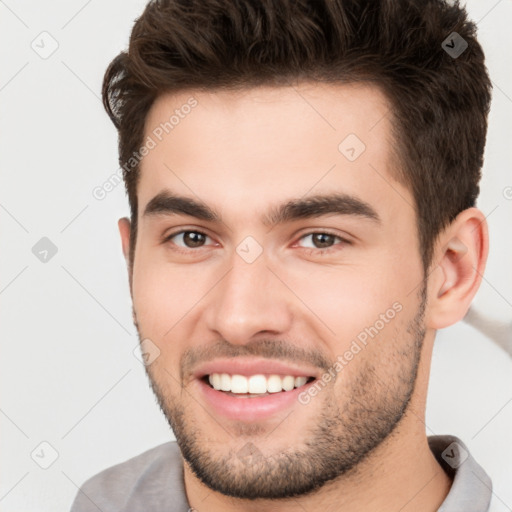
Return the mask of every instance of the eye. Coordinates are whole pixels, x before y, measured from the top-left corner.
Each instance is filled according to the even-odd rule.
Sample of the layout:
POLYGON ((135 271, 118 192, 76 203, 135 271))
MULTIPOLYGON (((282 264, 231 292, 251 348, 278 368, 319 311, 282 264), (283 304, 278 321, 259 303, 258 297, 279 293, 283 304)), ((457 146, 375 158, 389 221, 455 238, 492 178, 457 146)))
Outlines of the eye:
POLYGON ((336 235, 324 232, 315 232, 302 236, 299 241, 298 245, 307 249, 328 249, 333 247, 336 243, 343 242, 348 244, 348 241, 336 235))
POLYGON ((172 241, 176 246, 191 249, 201 247, 205 245, 208 240, 212 242, 211 238, 203 233, 198 231, 180 231, 180 232, 172 234, 166 237, 165 241, 172 241))

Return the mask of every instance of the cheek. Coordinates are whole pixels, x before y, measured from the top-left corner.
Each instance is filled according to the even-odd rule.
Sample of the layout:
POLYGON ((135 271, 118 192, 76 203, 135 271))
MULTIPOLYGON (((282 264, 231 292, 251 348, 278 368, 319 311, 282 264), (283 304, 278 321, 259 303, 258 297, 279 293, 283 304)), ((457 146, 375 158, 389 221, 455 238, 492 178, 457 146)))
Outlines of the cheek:
POLYGON ((172 268, 167 264, 148 259, 139 258, 136 262, 134 267, 132 287, 133 302, 140 328, 146 336, 161 339, 168 333, 193 306, 198 301, 201 292, 200 283, 191 278, 184 269, 172 268))
MULTIPOLYGON (((295 272, 288 270, 286 281, 297 296, 314 315, 308 314, 314 322, 318 321, 325 326, 328 338, 333 339, 338 351, 343 350, 346 345, 363 330, 378 321, 381 314, 385 315, 395 302, 400 301, 399 283, 388 274, 375 267, 350 265, 333 268, 319 268, 315 270, 309 269, 307 273, 299 271, 295 272), (306 280, 303 275, 308 275, 306 280)), ((391 311, 388 316, 392 315, 395 311, 391 311)))
POLYGON ((201 313, 205 303, 205 298, 225 272, 225 268, 212 261, 211 264, 181 264, 171 263, 163 251, 156 254, 141 250, 135 261, 132 286, 133 302, 139 324, 139 329, 148 337, 153 337, 167 342, 170 338, 187 338, 200 320, 201 313))

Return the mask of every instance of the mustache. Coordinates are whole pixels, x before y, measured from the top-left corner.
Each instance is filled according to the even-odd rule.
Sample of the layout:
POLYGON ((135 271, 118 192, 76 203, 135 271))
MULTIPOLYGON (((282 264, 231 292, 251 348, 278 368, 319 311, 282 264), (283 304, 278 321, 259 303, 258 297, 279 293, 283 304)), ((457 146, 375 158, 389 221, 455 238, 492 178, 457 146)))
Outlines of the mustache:
POLYGON ((234 345, 225 340, 222 340, 212 345, 190 348, 183 353, 180 359, 180 376, 183 381, 191 376, 195 367, 200 364, 210 361, 216 358, 235 358, 245 356, 255 356, 267 359, 275 359, 291 363, 313 365, 318 366, 324 373, 334 364, 319 351, 306 349, 281 340, 262 339, 253 341, 244 345, 234 345))

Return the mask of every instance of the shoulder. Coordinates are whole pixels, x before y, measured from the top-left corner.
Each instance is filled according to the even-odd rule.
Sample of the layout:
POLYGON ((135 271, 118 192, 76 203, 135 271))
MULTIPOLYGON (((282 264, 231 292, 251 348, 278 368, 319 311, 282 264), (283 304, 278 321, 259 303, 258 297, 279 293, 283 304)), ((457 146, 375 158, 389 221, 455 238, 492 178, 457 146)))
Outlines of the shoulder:
POLYGON ((185 494, 183 480, 183 464, 181 454, 176 442, 168 442, 145 452, 124 462, 111 467, 90 478, 80 487, 70 512, 85 512, 101 510, 105 512, 129 512, 146 508, 153 511, 164 510, 186 511, 188 507, 185 494))

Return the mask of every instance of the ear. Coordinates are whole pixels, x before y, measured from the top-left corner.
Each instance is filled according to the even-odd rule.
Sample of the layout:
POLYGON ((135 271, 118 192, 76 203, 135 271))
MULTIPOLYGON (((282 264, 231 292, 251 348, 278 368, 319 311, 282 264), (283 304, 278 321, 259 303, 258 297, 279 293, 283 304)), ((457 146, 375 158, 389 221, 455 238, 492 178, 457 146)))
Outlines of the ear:
POLYGON ((130 228, 131 230, 130 220, 126 217, 125 217, 118 220, 118 227, 120 234, 122 245, 122 249, 125 260, 128 267, 129 265, 130 240, 130 228))
POLYGON ((434 261, 437 263, 429 275, 429 306, 426 315, 427 326, 434 329, 444 328, 454 324, 465 316, 480 285, 485 268, 488 252, 488 229, 485 217, 478 208, 469 208, 460 213, 445 231, 440 235, 436 244, 434 261))
POLYGON ((130 247, 131 227, 131 223, 127 216, 118 220, 118 227, 121 239, 122 246, 122 250, 126 263, 128 271, 130 294, 132 298, 132 318, 135 326, 138 331, 138 325, 134 307, 133 304, 133 270, 130 264, 130 247))

